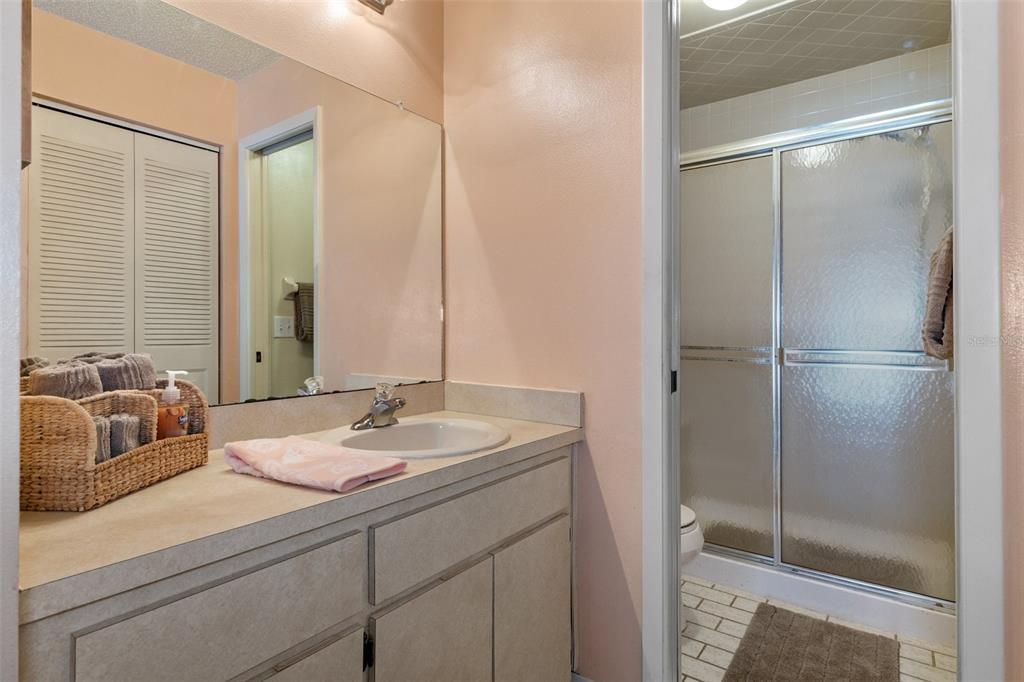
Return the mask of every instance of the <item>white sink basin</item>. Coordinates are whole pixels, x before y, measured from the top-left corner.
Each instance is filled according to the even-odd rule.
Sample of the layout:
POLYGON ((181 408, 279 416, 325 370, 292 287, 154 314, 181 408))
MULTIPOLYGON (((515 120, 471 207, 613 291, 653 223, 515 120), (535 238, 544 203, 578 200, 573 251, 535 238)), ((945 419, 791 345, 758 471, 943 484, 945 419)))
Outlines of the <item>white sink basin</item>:
POLYGON ((388 456, 406 459, 447 457, 467 454, 499 446, 509 441, 509 434, 496 426, 480 421, 459 418, 399 417, 399 424, 355 432, 348 427, 336 429, 324 435, 322 440, 371 455, 388 456))

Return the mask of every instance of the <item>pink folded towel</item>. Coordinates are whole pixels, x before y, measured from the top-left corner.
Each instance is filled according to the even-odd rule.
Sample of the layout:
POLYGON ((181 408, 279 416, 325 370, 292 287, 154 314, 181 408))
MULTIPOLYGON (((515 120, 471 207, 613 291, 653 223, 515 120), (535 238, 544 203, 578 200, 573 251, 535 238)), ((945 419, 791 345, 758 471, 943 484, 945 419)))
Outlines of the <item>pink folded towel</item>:
POLYGON ((259 439, 227 443, 224 448, 225 461, 234 471, 293 484, 341 492, 346 492, 370 481, 389 477, 403 472, 407 465, 404 460, 387 457, 369 457, 357 454, 346 448, 295 436, 283 438, 259 439))

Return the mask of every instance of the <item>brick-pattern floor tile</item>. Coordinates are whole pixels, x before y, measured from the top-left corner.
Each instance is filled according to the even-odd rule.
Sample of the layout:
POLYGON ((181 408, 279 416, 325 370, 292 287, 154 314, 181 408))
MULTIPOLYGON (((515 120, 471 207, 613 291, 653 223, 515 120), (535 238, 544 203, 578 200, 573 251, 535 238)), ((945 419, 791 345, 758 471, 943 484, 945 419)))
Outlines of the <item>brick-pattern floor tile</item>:
POLYGON ((714 615, 746 625, 749 624, 753 616, 751 612, 738 609, 731 606, 727 606, 714 602, 706 601, 701 605, 701 609, 714 615))
POLYGON ((953 672, 956 672, 957 668, 957 661, 955 657, 936 652, 934 656, 936 666, 945 670, 953 672))
POLYGON ((699 657, 700 653, 706 645, 702 643, 681 635, 680 650, 682 654, 695 658, 699 657))
POLYGON ((952 672, 929 666, 907 658, 900 658, 900 673, 928 682, 956 682, 956 674, 952 672))
POLYGON ((740 639, 693 623, 689 623, 682 635, 733 653, 737 650, 740 639))
POLYGON ((723 619, 723 620, 719 625, 717 630, 741 639, 746 632, 747 626, 733 621, 723 619))
POLYGON ((682 671, 686 676, 702 682, 720 682, 724 676, 725 670, 704 661, 698 659, 682 656, 682 671))
POLYGON ((692 583, 686 582, 682 587, 683 592, 726 605, 730 605, 735 598, 734 595, 692 583))
POLYGON ((737 596, 732 605, 735 608, 747 611, 753 613, 761 602, 748 598, 740 596, 737 596))
POLYGON ((934 665, 932 656, 932 652, 920 647, 913 645, 901 643, 899 647, 899 653, 900 657, 907 658, 924 664, 930 666, 934 665))
POLYGON ((733 654, 729 652, 709 645, 705 647, 698 657, 699 659, 725 669, 727 669, 731 662, 733 654))

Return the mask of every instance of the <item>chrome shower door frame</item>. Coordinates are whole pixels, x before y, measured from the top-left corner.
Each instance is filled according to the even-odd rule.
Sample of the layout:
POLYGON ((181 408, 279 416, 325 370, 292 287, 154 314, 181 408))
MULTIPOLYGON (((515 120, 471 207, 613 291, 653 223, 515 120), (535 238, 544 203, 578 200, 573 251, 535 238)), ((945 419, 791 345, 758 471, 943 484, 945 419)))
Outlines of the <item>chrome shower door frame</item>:
MULTIPOLYGON (((808 349, 787 349, 782 346, 783 303, 782 298, 782 156, 786 151, 952 121, 952 100, 946 99, 844 120, 832 123, 705 149, 681 155, 680 172, 766 156, 772 156, 773 243, 771 284, 772 386, 773 555, 769 557, 708 543, 707 549, 713 553, 747 562, 771 566, 775 569, 890 598, 903 603, 949 613, 956 613, 956 603, 945 600, 786 563, 782 559, 782 370, 789 356, 812 354, 827 356, 902 356, 911 363, 925 355, 917 352, 853 351, 824 351, 808 349)), ((692 359, 713 359, 695 354, 700 352, 745 351, 762 351, 753 348, 697 347, 680 346, 680 356, 692 359)), ((917 371, 948 371, 947 365, 924 361, 915 366, 904 365, 905 369, 917 371)), ((833 364, 792 358, 790 364, 810 365, 833 364)), ((864 359, 852 366, 876 367, 877 363, 864 359)), ((743 362, 760 362, 753 358, 715 359, 743 362)))

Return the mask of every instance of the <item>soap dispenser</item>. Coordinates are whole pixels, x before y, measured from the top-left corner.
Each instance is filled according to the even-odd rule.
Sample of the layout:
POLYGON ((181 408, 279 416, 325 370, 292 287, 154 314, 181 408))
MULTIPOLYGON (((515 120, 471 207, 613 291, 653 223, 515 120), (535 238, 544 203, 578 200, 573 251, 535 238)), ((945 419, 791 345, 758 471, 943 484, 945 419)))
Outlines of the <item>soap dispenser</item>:
POLYGON ((179 375, 187 375, 188 371, 180 370, 167 370, 167 386, 163 389, 158 406, 157 431, 157 439, 184 436, 188 434, 189 417, 188 412, 188 404, 182 401, 180 390, 175 384, 175 378, 179 375))

